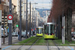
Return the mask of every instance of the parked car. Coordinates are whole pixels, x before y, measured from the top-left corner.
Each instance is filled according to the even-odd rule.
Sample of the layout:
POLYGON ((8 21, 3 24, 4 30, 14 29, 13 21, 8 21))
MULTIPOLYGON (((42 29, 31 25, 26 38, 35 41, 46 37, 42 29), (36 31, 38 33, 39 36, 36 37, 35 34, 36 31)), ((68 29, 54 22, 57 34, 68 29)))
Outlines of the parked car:
POLYGON ((71 32, 71 36, 75 38, 75 32, 71 32))
POLYGON ((12 36, 15 36, 15 32, 14 33, 13 31, 12 36))
POLYGON ((26 38, 24 37, 26 37, 26 32, 24 31, 22 31, 22 35, 21 33, 22 37, 26 38))
MULTIPOLYGON (((23 31, 22 33, 22 37, 26 38, 26 31, 23 31)), ((27 37, 29 37, 29 30, 27 33, 27 37)))

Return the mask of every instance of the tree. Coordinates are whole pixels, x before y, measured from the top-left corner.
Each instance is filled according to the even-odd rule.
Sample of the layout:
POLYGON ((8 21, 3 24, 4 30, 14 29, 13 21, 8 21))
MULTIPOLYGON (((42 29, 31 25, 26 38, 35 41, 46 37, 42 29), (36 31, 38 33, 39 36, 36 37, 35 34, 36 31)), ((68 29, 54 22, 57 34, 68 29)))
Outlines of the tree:
POLYGON ((75 5, 74 3, 75 3, 75 0, 53 0, 53 4, 51 10, 50 16, 48 17, 48 21, 53 19, 55 20, 55 23, 58 19, 61 16, 62 17, 61 15, 62 15, 62 10, 64 10, 64 16, 66 16, 66 20, 67 21, 66 23, 68 26, 66 28, 67 28, 66 31, 68 34, 67 34, 67 37, 70 37, 70 38, 67 38, 68 39, 68 41, 71 41, 71 27, 73 26, 71 24, 72 24, 72 10, 75 10, 75 6, 74 5, 75 5), (51 18, 49 19, 49 17, 51 18), (68 29, 68 30, 67 30, 68 29))

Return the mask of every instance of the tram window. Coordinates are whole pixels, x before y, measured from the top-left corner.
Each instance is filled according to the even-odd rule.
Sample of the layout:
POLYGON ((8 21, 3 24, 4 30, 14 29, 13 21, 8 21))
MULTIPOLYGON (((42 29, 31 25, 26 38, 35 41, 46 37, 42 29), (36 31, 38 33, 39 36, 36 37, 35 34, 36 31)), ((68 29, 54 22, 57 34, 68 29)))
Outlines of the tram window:
POLYGON ((37 32, 36 30, 37 33, 42 33, 43 30, 41 28, 37 28, 37 32))
POLYGON ((39 29, 39 33, 42 33, 42 29, 39 29))
POLYGON ((50 28, 52 27, 49 25, 49 31, 48 31, 50 35, 51 31, 50 28))
POLYGON ((45 32, 48 33, 48 27, 47 25, 45 32))
POLYGON ((46 25, 45 24, 44 29, 46 29, 46 25))
POLYGON ((54 34, 54 25, 51 25, 51 34, 54 34))
POLYGON ((49 35, 51 32, 50 25, 47 25, 46 28, 45 33, 49 35))
POLYGON ((49 35, 55 34, 54 33, 54 29, 55 31, 54 26, 55 25, 46 25, 45 33, 49 35))

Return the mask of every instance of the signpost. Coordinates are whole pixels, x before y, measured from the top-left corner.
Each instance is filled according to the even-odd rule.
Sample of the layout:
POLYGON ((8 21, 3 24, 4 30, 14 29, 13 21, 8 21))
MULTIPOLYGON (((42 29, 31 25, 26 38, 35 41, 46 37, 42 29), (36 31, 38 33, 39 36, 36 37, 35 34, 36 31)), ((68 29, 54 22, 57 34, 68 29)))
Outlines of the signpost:
POLYGON ((12 28, 11 25, 13 17, 10 13, 7 17, 9 25, 9 40, 8 44, 11 45, 12 43, 12 39, 11 28, 12 28))
POLYGON ((11 45, 12 43, 12 31, 11 33, 12 27, 12 18, 13 20, 12 11, 12 0, 9 0, 9 14, 7 18, 8 18, 9 32, 8 41, 8 45, 11 45))

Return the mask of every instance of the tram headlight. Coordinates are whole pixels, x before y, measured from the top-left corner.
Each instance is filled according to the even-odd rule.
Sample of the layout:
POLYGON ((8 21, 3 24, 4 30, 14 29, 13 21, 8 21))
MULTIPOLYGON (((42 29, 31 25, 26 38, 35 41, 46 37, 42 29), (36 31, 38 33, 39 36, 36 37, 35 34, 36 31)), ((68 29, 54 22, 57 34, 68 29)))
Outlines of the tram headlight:
POLYGON ((54 35, 53 32, 52 35, 54 35))

